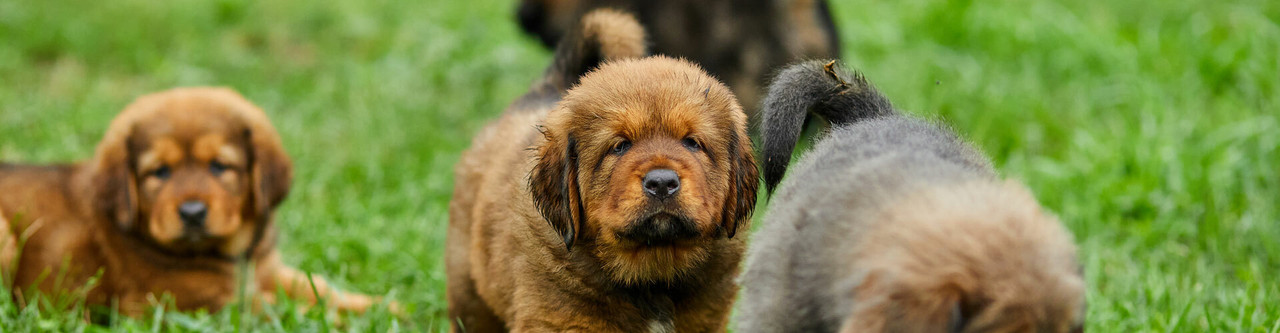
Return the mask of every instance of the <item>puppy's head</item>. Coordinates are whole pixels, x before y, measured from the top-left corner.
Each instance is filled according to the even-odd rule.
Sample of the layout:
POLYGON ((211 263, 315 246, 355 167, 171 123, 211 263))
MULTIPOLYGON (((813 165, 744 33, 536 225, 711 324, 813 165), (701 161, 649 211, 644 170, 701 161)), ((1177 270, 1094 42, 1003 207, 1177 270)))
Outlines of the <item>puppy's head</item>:
POLYGON ((232 90, 223 88, 180 88, 141 97, 127 107, 111 124, 90 165, 96 208, 122 230, 171 254, 234 257, 244 255, 256 241, 270 219, 271 210, 284 199, 289 189, 292 173, 291 164, 274 129, 263 112, 232 90))
POLYGON ((571 250, 576 243, 591 244, 583 247, 604 262, 613 279, 626 284, 670 280, 701 263, 711 247, 732 236, 749 219, 755 203, 757 172, 746 128, 746 117, 730 91, 696 66, 684 61, 663 57, 652 57, 643 59, 614 61, 584 76, 549 116, 542 128, 547 140, 537 148, 538 160, 531 174, 531 190, 539 209, 571 250))
POLYGON ((856 259, 862 275, 855 291, 855 308, 841 332, 1079 332, 1083 330, 1085 311, 1085 285, 1070 234, 1056 219, 1042 212, 1032 195, 1022 185, 1012 182, 994 184, 985 182, 924 191, 894 205, 862 239, 856 259))

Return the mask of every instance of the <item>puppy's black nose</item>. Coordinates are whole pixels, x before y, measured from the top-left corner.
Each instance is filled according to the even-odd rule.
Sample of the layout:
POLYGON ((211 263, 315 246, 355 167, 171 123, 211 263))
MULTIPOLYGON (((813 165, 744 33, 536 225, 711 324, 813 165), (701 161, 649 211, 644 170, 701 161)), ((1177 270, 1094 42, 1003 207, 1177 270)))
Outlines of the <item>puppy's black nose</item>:
POLYGON ((644 177, 643 184, 645 193, 654 198, 659 199, 663 199, 672 196, 678 192, 680 187, 680 180, 678 175, 675 171, 668 169, 657 169, 649 171, 644 177))
POLYGON ((200 201, 188 201, 181 204, 178 209, 179 215, 182 220, 187 227, 203 227, 208 210, 206 204, 200 201))

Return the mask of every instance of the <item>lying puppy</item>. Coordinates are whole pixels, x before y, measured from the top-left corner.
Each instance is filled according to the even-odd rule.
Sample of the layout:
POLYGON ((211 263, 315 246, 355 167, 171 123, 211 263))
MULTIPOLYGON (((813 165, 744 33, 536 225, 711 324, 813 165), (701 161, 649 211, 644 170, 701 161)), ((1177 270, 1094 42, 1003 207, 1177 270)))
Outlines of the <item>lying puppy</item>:
POLYGON ((754 113, 768 75, 797 59, 840 58, 838 35, 826 0, 530 0, 521 0, 518 11, 518 21, 524 31, 536 36, 548 47, 553 47, 582 15, 595 8, 616 8, 635 13, 649 32, 654 53, 686 58, 701 65, 709 72, 728 84, 749 112, 754 113))
MULTIPOLYGON (((9 221, 0 244, 23 244, 16 257, 4 257, 0 265, 14 287, 15 302, 24 303, 35 289, 47 295, 75 293, 100 272, 100 276, 83 297, 90 306, 117 306, 122 314, 138 317, 167 293, 178 310, 208 309, 214 312, 236 298, 240 262, 250 260, 258 299, 270 301, 278 287, 292 297, 315 303, 308 276, 284 265, 275 249, 276 235, 271 213, 287 195, 291 183, 292 165, 265 113, 235 92, 225 88, 181 88, 140 97, 112 121, 92 160, 72 165, 35 166, 0 164, 0 207, 9 221)), ((374 302, 366 296, 339 293, 316 278, 318 293, 338 309, 362 311, 374 302)))
POLYGON ((738 332, 1053 332, 1081 331, 1084 314, 1085 289, 1071 235, 1055 218, 1044 211, 1024 185, 1000 180, 985 157, 946 128, 900 114, 863 77, 838 73, 832 63, 807 62, 784 69, 770 88, 764 104, 763 152, 765 180, 774 201, 763 228, 757 232, 741 282, 745 289, 739 310, 738 332), (785 173, 807 112, 812 112, 830 121, 832 128, 797 165, 791 175, 772 193, 785 173))
POLYGON ((9 282, 12 281, 11 270, 7 269, 8 263, 12 263, 17 253, 17 245, 18 239, 12 233, 12 227, 5 217, 4 209, 0 209, 0 283, 7 287, 10 286, 9 282))
POLYGON ((584 17, 581 29, 562 43, 546 78, 479 134, 456 167, 455 192, 451 203, 447 255, 449 314, 454 331, 706 332, 724 330, 737 288, 733 282, 744 246, 744 239, 732 237, 748 221, 754 207, 757 177, 744 114, 728 89, 691 63, 664 57, 632 59, 643 55, 643 31, 630 16, 610 11, 597 11, 584 17), (612 60, 580 77, 600 60, 612 60))

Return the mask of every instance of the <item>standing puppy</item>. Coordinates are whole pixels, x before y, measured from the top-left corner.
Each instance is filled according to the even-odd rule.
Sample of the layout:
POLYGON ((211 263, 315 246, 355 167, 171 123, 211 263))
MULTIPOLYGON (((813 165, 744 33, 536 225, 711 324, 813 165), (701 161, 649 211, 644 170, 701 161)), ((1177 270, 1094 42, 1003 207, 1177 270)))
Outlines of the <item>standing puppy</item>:
POLYGON ((271 215, 289 192, 293 167, 272 124, 261 110, 229 88, 180 88, 140 97, 114 119, 91 160, 76 164, 43 166, 0 164, 0 227, 0 270, 13 287, 16 302, 26 303, 34 290, 49 296, 65 294, 83 298, 91 306, 117 306, 126 316, 141 316, 167 293, 178 310, 217 310, 237 298, 243 260, 254 266, 251 286, 260 300, 271 301, 277 289, 311 304, 317 293, 337 309, 362 311, 373 303, 367 296, 339 293, 317 277, 314 291, 308 276, 283 264, 274 246, 277 237, 271 215))
POLYGON ((733 235, 749 220, 755 201, 757 174, 746 129, 746 117, 727 88, 690 63, 665 57, 634 59, 643 55, 643 32, 632 17, 612 11, 598 11, 584 17, 581 28, 562 43, 544 81, 510 107, 502 117, 479 133, 456 167, 455 193, 451 203, 447 255, 449 314, 454 331, 621 332, 723 332, 737 288, 733 282, 745 243, 733 235))
POLYGON ((585 13, 598 8, 614 8, 634 13, 647 30, 654 53, 690 59, 729 85, 749 111, 754 113, 768 75, 794 60, 840 58, 839 38, 826 0, 522 0, 518 10, 518 20, 523 30, 538 37, 547 46, 554 46, 585 13))
POLYGON ((985 158, 947 129, 900 114, 863 78, 838 72, 832 63, 808 62, 788 67, 774 81, 764 104, 763 153, 766 184, 772 192, 785 173, 808 111, 827 119, 833 127, 798 164, 773 195, 765 226, 757 233, 741 283, 746 291, 740 304, 738 332, 1066 332, 1081 330, 1085 308, 1084 285, 1071 236, 1054 217, 1043 211, 1030 192, 1018 182, 1000 180, 985 158))

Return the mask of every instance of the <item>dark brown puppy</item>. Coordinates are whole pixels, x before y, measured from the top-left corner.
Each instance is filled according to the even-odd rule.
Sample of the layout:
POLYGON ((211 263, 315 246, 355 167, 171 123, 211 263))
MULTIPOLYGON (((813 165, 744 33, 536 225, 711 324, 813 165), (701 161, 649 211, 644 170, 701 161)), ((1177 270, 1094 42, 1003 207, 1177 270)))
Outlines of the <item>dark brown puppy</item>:
POLYGON ((768 75, 792 61, 819 58, 840 58, 838 36, 826 0, 521 0, 518 11, 518 20, 523 30, 538 37, 548 46, 553 46, 583 14, 598 8, 614 8, 634 13, 649 33, 653 53, 686 58, 698 64, 730 86, 749 113, 754 113, 768 75))
POLYGON ((723 331, 737 289, 733 282, 744 246, 744 239, 732 237, 749 220, 755 201, 757 174, 746 129, 746 117, 728 89, 691 63, 664 57, 629 59, 643 55, 641 28, 630 16, 601 10, 585 16, 582 30, 562 44, 547 78, 478 135, 456 167, 455 192, 450 208, 448 263, 450 320, 455 331, 707 332, 723 331), (596 64, 592 59, 613 60, 586 74, 561 100, 562 87, 578 80, 578 74, 596 64))
POLYGON ((772 84, 766 101, 762 129, 765 180, 773 195, 764 226, 757 232, 741 282, 745 291, 739 304, 737 332, 1069 332, 1083 329, 1085 288, 1070 233, 1018 182, 1000 180, 985 157, 948 129, 900 113, 863 78, 836 70, 833 63, 807 62, 786 68, 772 84), (830 122, 831 128, 784 178, 805 117, 811 112, 830 122))
MULTIPOLYGON (((89 305, 116 306, 126 315, 140 316, 167 293, 178 310, 208 309, 215 312, 236 297, 240 261, 249 260, 254 266, 253 286, 259 299, 270 301, 278 287, 291 296, 311 303, 315 301, 307 276, 283 264, 274 247, 276 237, 272 219, 273 210, 288 194, 292 173, 291 162, 265 113, 235 92, 225 88, 181 88, 140 97, 112 121, 92 160, 72 165, 34 166, 0 164, 0 205, 9 221, 0 244, 23 244, 16 257, 0 252, 1 265, 14 287, 16 302, 25 303, 24 295, 36 290, 48 295, 73 294, 100 272, 96 283, 83 296, 89 305)), ((373 303, 367 296, 339 293, 316 278, 317 291, 338 309, 362 311, 373 303)))

